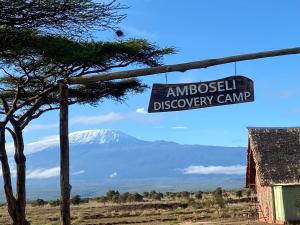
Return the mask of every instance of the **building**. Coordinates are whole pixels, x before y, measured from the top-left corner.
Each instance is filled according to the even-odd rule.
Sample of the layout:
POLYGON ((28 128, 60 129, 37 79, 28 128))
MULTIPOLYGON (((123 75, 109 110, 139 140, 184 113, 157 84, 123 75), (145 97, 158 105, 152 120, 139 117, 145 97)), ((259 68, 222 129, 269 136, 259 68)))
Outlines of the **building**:
POLYGON ((300 224, 300 128, 248 128, 248 134, 249 138, 247 160, 246 188, 256 188, 258 201, 259 220, 263 222, 282 224, 293 223, 300 224))

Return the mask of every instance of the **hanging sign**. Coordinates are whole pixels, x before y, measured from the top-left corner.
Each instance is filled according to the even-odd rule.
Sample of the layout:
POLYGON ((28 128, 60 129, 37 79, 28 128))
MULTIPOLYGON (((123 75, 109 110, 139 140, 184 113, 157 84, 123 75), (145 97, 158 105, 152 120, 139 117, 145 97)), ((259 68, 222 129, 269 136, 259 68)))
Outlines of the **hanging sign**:
POLYGON ((208 107, 242 103, 254 101, 254 96, 253 81, 247 77, 241 76, 233 76, 217 80, 205 82, 191 83, 169 84, 153 84, 150 102, 148 109, 148 113, 173 111, 186 110, 208 107))

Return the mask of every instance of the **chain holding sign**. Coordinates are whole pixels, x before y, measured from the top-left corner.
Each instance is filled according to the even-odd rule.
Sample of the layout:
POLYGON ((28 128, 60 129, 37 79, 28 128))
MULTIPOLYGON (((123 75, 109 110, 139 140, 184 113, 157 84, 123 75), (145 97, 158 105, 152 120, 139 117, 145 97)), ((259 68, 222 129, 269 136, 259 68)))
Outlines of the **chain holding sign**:
POLYGON ((209 107, 216 106, 250 102, 254 101, 254 94, 253 81, 247 77, 241 76, 233 76, 217 80, 205 82, 177 84, 153 84, 150 102, 148 109, 148 113, 175 111, 186 110, 209 107))

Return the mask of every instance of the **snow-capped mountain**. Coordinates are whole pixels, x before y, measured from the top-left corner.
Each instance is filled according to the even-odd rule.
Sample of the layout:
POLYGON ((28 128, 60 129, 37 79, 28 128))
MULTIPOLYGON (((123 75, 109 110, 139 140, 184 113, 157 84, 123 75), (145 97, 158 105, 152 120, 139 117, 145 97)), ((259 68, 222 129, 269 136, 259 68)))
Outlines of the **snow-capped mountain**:
MULTIPOLYGON (((142 141, 137 139, 122 132, 121 131, 105 129, 99 129, 97 130, 85 130, 81 131, 73 132, 69 134, 69 141, 70 145, 95 144, 126 144, 130 145, 131 144, 135 144, 142 141)), ((25 151, 27 155, 31 154, 50 148, 58 146, 59 148, 59 136, 58 135, 54 136, 50 136, 35 142, 28 143, 25 147, 25 151)), ((12 156, 13 152, 13 144, 8 142, 7 147, 8 151, 12 156)))
POLYGON ((112 144, 123 143, 121 144, 128 143, 133 143, 138 141, 139 140, 135 138, 124 133, 120 131, 104 129, 99 129, 101 130, 87 130, 74 132, 69 134, 70 144, 112 144))
MULTIPOLYGON (((70 133, 70 162, 71 180, 73 187, 73 191, 84 190, 91 190, 89 187, 93 186, 92 194, 105 192, 110 188, 122 190, 138 191, 155 189, 164 191, 211 188, 218 186, 231 187, 243 187, 244 181, 246 154, 246 148, 240 147, 225 147, 194 145, 184 145, 172 142, 162 141, 146 141, 135 138, 120 131, 99 129, 101 130, 87 130, 70 133)), ((31 143, 25 144, 25 150, 27 157, 27 174, 29 188, 29 192, 34 189, 42 190, 46 187, 53 187, 58 194, 59 170, 60 161, 59 154, 59 140, 58 136, 53 136, 31 143)))

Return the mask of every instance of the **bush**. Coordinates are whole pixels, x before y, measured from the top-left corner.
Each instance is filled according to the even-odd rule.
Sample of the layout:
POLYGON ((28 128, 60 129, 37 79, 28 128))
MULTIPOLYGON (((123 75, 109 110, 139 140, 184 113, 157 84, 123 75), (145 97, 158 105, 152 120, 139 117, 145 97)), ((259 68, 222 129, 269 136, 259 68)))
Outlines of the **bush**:
POLYGON ((203 208, 203 203, 195 201, 195 199, 193 198, 189 198, 188 201, 188 206, 194 208, 194 209, 198 209, 203 208))
POLYGON ((111 199, 111 202, 115 203, 119 203, 120 201, 120 195, 113 195, 111 199))
POLYGON ((96 201, 99 202, 106 204, 104 203, 108 202, 108 198, 105 196, 100 196, 102 197, 98 197, 97 196, 96 201))
MULTIPOLYGON (((113 196, 118 196, 119 198, 120 195, 118 191, 113 190, 109 190, 106 194, 106 196, 110 202, 111 200, 112 202, 113 196)), ((116 199, 116 197, 113 198, 116 199)))
POLYGON ((188 199, 190 196, 190 192, 185 191, 180 193, 180 197, 183 198, 188 199))
POLYGON ((125 193, 120 194, 119 200, 121 200, 119 201, 123 203, 127 202, 130 194, 129 192, 125 192, 125 193))
POLYGON ((238 192, 237 190, 235 194, 236 196, 237 197, 240 199, 243 195, 243 194, 242 190, 238 190, 238 192))
POLYGON ((149 198, 153 198, 153 196, 157 194, 157 192, 153 190, 149 193, 149 198))
POLYGON ((195 193, 195 198, 198 199, 202 199, 203 193, 202 191, 199 191, 195 193))
POLYGON ((31 202, 31 205, 34 206, 43 206, 47 204, 48 202, 42 199, 39 199, 38 197, 38 199, 31 202))
POLYGON ((49 202, 50 206, 59 206, 60 204, 60 200, 58 199, 56 200, 52 200, 49 202))
POLYGON ((149 194, 150 196, 149 192, 143 192, 143 197, 145 198, 149 198, 149 194))
POLYGON ((129 195, 127 199, 128 202, 139 202, 143 201, 143 196, 138 193, 132 193, 134 194, 129 194, 129 195))
POLYGON ((222 198, 222 195, 223 191, 221 187, 219 187, 215 189, 212 193, 212 194, 215 199, 218 198, 222 198))
POLYGON ((76 195, 71 198, 71 202, 73 205, 77 205, 81 203, 81 196, 80 195, 76 195))
POLYGON ((152 195, 151 194, 151 198, 154 200, 158 200, 158 201, 162 199, 162 195, 160 193, 156 193, 152 195))

